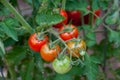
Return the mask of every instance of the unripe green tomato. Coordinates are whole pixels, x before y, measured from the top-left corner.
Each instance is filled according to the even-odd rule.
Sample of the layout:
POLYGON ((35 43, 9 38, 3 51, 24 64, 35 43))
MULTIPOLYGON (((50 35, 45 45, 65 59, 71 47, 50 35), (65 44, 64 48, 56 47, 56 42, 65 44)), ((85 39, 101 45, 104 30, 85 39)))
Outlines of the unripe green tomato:
POLYGON ((69 72, 72 67, 72 65, 70 63, 70 58, 68 56, 64 56, 60 59, 57 59, 57 58, 53 61, 52 65, 54 70, 58 73, 60 74, 64 74, 68 72, 68 70, 69 72))

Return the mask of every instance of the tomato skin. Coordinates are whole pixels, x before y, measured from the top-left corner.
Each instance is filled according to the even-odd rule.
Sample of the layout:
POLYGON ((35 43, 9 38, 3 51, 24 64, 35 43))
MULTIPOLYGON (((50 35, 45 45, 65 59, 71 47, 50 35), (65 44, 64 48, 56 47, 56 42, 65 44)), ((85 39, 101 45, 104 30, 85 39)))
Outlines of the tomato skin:
POLYGON ((81 18, 80 20, 81 15, 80 11, 76 11, 78 10, 74 11, 67 11, 68 17, 69 22, 72 21, 72 24, 76 26, 82 25, 81 24, 81 18))
POLYGON ((70 58, 67 56, 63 56, 63 58, 62 59, 58 59, 56 58, 52 63, 53 68, 56 72, 60 74, 64 74, 71 70, 72 66, 70 63, 70 58))
POLYGON ((62 27, 63 25, 67 24, 68 18, 68 16, 65 10, 61 9, 60 10, 60 15, 62 15, 65 19, 61 22, 55 25, 53 25, 53 27, 58 28, 62 27))
MULTIPOLYGON (((79 33, 77 28, 73 25, 72 24, 70 25, 66 25, 65 27, 71 26, 69 27, 74 29, 70 32, 64 32, 60 34, 60 36, 64 41, 69 40, 73 38, 77 38, 79 33)), ((59 31, 65 30, 64 29, 64 27, 61 27, 59 31)))
MULTIPOLYGON (((67 45, 74 53, 71 54, 73 55, 71 56, 76 57, 76 54, 79 58, 80 54, 80 50, 86 50, 86 45, 84 41, 85 40, 79 40, 81 41, 76 44, 76 42, 72 41, 70 41, 66 43, 67 45)), ((70 53, 70 50, 68 48, 67 52, 70 53)))
POLYGON ((40 54, 43 60, 48 61, 46 62, 50 62, 54 60, 57 56, 60 51, 60 49, 59 45, 55 45, 55 47, 50 49, 48 44, 45 44, 45 46, 44 44, 40 50, 40 54))
POLYGON ((42 46, 46 43, 47 43, 48 39, 48 37, 46 35, 43 40, 38 40, 37 37, 36 33, 34 33, 29 37, 28 42, 28 44, 31 49, 36 52, 39 52, 42 46))

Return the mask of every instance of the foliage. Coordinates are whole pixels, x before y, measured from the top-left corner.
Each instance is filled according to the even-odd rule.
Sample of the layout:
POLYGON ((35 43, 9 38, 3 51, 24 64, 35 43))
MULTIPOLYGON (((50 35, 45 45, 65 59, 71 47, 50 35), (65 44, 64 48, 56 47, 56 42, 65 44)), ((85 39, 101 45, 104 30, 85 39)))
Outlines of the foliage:
MULTIPOLYGON (((120 1, 118 0, 22 0, 26 3, 30 6, 31 6, 32 11, 31 15, 21 16, 21 11, 14 10, 14 8, 19 8, 18 0, 0 0, 0 66, 4 66, 3 67, 7 66, 8 74, 5 78, 9 80, 15 80, 19 77, 23 80, 65 80, 63 79, 70 80, 81 80, 79 79, 88 80, 111 80, 106 77, 107 73, 104 69, 108 67, 111 72, 113 76, 112 79, 116 80, 120 80, 120 68, 114 69, 111 67, 112 63, 107 63, 109 59, 115 58, 119 63, 120 59, 120 28, 119 30, 120 22, 120 12, 119 5, 120 1), (66 49, 65 41, 64 41, 58 36, 59 34, 57 30, 58 29, 53 28, 52 26, 64 20, 64 17, 59 14, 60 13, 54 10, 57 8, 61 8, 66 10, 67 11, 72 11, 76 10, 80 11, 81 15, 80 17, 81 21, 82 24, 78 26, 77 27, 82 36, 79 36, 80 38, 85 40, 87 47, 87 51, 84 56, 80 56, 79 58, 73 57, 71 63, 73 66, 71 70, 68 73, 64 74, 59 74, 54 71, 51 66, 51 63, 46 62, 42 59, 40 54, 31 50, 28 45, 28 38, 32 33, 36 32, 47 33, 45 34, 49 36, 49 42, 51 42, 57 38, 61 41, 55 42, 53 42, 54 44, 50 44, 53 45, 56 43, 59 43, 62 48, 61 49, 61 53, 62 55, 62 50, 66 49), (96 38, 98 33, 103 34, 104 39, 99 42, 101 43, 97 43, 98 38, 96 38), (94 12, 94 11, 100 9, 102 13, 99 18, 94 12), (86 14, 90 17, 87 19, 89 23, 85 25, 84 21, 86 14), (103 27, 102 31, 98 29, 100 28, 98 27, 103 27), (90 6, 90 10, 87 9, 88 5, 90 6), (91 53, 92 51, 92 54, 88 54, 91 53), (96 19, 93 18, 96 17, 96 19)), ((68 24, 72 23, 69 20, 68 24)), ((0 79, 1 79, 5 77, 0 77, 0 79)))

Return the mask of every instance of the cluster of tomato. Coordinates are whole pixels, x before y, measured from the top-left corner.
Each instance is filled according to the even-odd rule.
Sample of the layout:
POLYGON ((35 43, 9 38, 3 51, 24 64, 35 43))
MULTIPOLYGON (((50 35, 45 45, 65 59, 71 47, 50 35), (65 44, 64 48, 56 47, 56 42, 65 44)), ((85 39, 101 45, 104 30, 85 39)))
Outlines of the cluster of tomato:
MULTIPOLYGON (((61 40, 64 41, 65 46, 67 46, 66 51, 66 52, 71 54, 69 55, 75 57, 79 58, 81 54, 82 57, 85 53, 86 48, 86 44, 85 44, 84 40, 78 38, 79 33, 78 28, 74 25, 78 25, 78 23, 80 20, 80 12, 78 11, 74 11, 68 12, 68 15, 67 12, 65 10, 61 9, 60 10, 60 15, 62 15, 65 19, 61 22, 55 25, 53 25, 53 27, 58 29, 58 31, 59 35, 58 35, 61 40), (73 23, 71 24, 67 24, 69 20, 72 20, 73 23)), ((61 50, 60 46, 57 44, 55 44, 55 45, 51 47, 50 44, 49 40, 47 35, 44 35, 39 33, 36 33, 32 34, 29 38, 28 43, 31 49, 36 52, 40 52, 40 54, 43 60, 47 61, 48 62, 52 62, 53 69, 58 73, 63 74, 67 72, 72 68, 71 61, 70 57, 69 57, 65 54, 61 56, 63 57, 58 58, 58 57, 62 51, 61 50)))

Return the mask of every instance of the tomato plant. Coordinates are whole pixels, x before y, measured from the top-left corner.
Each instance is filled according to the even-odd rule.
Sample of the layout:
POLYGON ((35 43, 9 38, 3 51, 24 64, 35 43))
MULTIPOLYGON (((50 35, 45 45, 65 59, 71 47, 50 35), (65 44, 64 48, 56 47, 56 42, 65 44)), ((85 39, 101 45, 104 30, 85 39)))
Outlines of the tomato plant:
POLYGON ((118 64, 120 63, 120 23, 120 0, 62 0, 0 0, 0 71, 1 75, 0 76, 0 80, 19 80, 17 79, 24 80, 65 80, 63 79, 70 80, 120 80, 120 68, 118 64))
POLYGON ((44 44, 40 50, 40 54, 42 58, 46 61, 50 62, 54 60, 56 58, 60 51, 60 49, 59 45, 56 45, 51 48, 50 48, 48 44, 45 44, 45 46, 44 44))
MULTIPOLYGON (((34 33, 29 37, 28 42, 28 43, 31 49, 37 52, 39 52, 42 46, 47 43, 48 39, 48 37, 46 36, 42 37, 44 38, 39 40, 39 38, 38 38, 36 33, 34 33)), ((38 35, 39 37, 39 32, 38 35)))
POLYGON ((73 25, 66 25, 62 27, 59 29, 60 33, 61 31, 60 36, 64 41, 69 40, 73 38, 77 38, 79 33, 77 28, 73 25))
POLYGON ((67 56, 63 56, 59 59, 56 58, 52 63, 53 68, 56 72, 60 74, 64 74, 68 72, 68 70, 69 72, 72 67, 72 65, 70 63, 70 58, 67 56))
POLYGON ((66 24, 68 20, 68 16, 65 10, 61 9, 60 8, 59 14, 64 17, 64 20, 61 22, 55 25, 53 25, 53 27, 58 28, 59 28, 66 24))

